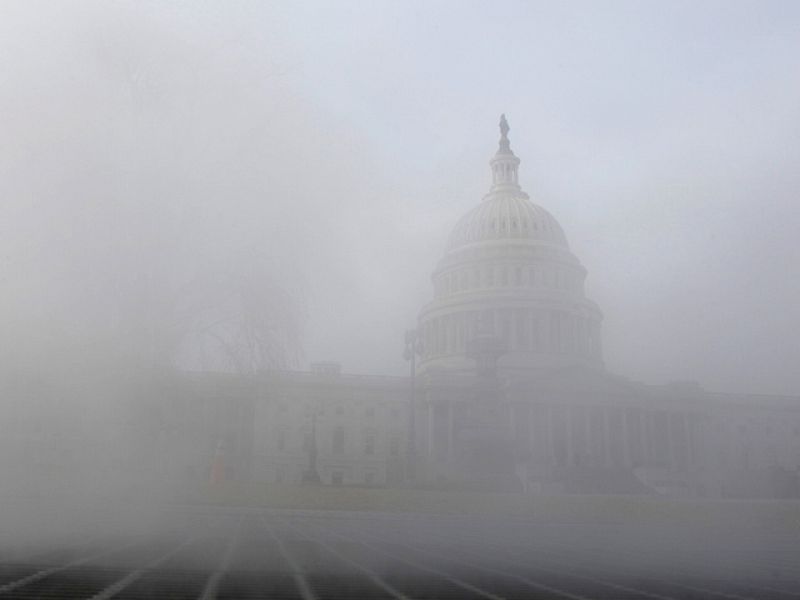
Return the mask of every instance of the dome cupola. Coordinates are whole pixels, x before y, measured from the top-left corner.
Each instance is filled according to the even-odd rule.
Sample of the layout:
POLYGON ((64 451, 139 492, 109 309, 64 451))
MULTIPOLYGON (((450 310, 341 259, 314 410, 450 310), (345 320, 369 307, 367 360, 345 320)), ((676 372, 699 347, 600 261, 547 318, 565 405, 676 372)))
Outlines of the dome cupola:
POLYGON ((493 179, 491 191, 495 191, 504 189, 519 190, 518 175, 518 168, 520 161, 514 154, 510 147, 510 141, 508 137, 509 127, 504 113, 501 117, 500 124, 501 137, 499 143, 499 147, 497 152, 490 162, 490 165, 492 169, 493 179))

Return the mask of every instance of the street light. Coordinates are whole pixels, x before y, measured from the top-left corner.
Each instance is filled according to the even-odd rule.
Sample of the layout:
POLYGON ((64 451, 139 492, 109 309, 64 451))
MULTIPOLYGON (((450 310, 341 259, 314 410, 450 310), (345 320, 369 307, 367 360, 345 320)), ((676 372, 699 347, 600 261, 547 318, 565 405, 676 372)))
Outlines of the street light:
POLYGON ((422 354, 423 348, 422 342, 416 329, 408 329, 405 335, 405 342, 404 359, 409 361, 410 366, 409 420, 408 441, 406 463, 406 478, 408 482, 413 482, 415 475, 416 451, 416 420, 415 415, 416 393, 415 381, 416 369, 416 356, 422 354))
POLYGON ((311 416, 311 437, 309 445, 309 462, 307 470, 303 473, 302 482, 308 484, 317 484, 321 483, 321 478, 319 474, 317 462, 318 456, 316 433, 316 423, 319 406, 313 406, 311 416))

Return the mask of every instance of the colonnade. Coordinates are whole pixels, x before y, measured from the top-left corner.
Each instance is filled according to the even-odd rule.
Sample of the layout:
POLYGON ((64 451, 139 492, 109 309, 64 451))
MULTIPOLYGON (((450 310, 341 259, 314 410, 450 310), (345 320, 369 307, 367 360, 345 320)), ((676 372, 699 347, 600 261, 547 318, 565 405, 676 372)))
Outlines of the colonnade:
MULTIPOLYGON (((684 410, 651 409, 639 406, 552 404, 520 402, 497 405, 499 410, 504 410, 517 459, 542 466, 555 467, 586 467, 609 468, 661 467, 684 472, 696 464, 699 458, 697 449, 698 419, 692 412, 684 410)), ((457 401, 431 401, 427 411, 427 453, 435 463, 453 459, 458 437, 456 412, 464 405, 457 401)))
POLYGON ((541 310, 508 307, 508 308, 466 311, 458 312, 431 319, 421 324, 425 358, 465 353, 468 339, 474 338, 477 334, 480 323, 492 333, 504 339, 510 351, 567 353, 585 356, 599 356, 599 326, 590 316, 559 310, 541 310))

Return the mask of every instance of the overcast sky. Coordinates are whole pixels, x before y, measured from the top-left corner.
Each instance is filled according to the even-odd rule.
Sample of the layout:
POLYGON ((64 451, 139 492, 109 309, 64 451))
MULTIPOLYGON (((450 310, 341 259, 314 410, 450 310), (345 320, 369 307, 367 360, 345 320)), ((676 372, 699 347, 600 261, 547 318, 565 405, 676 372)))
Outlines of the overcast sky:
POLYGON ((506 112, 524 189, 561 222, 573 250, 589 271, 587 293, 604 310, 604 351, 610 371, 649 383, 693 379, 716 391, 800 393, 800 168, 800 5, 795 2, 720 2, 374 2, 186 3, 2 2, 0 8, 0 308, 7 333, 46 336, 50 327, 90 328, 107 300, 109 279, 138 261, 162 265, 168 276, 190 264, 234 261, 248 251, 268 254, 282 282, 306 296, 305 361, 338 360, 346 372, 403 373, 402 335, 432 294, 429 277, 459 216, 477 204, 488 189, 499 115, 506 112), (119 251, 143 226, 154 241, 145 257, 119 251))

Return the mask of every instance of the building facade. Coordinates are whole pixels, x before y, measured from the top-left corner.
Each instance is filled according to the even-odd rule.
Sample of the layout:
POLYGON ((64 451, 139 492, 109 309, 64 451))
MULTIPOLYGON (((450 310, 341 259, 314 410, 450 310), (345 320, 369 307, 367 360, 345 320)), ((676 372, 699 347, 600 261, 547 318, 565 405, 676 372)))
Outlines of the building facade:
POLYGON ((215 374, 194 375, 187 401, 176 414, 176 421, 196 424, 184 442, 199 478, 215 459, 225 461, 228 477, 280 483, 299 483, 317 478, 324 484, 349 485, 414 485, 535 492, 634 493, 723 496, 797 496, 800 464, 800 398, 711 394, 694 384, 642 385, 607 372, 602 364, 601 309, 583 293, 587 271, 570 249, 564 231, 552 215, 532 201, 519 185, 519 160, 511 149, 505 117, 501 118, 499 148, 490 162, 493 183, 484 198, 458 221, 432 274, 433 298, 418 314, 415 375, 411 378, 343 375, 335 364, 316 364, 310 372, 274 372, 247 379, 215 374), (196 413, 194 418, 179 417, 187 411, 196 413))

